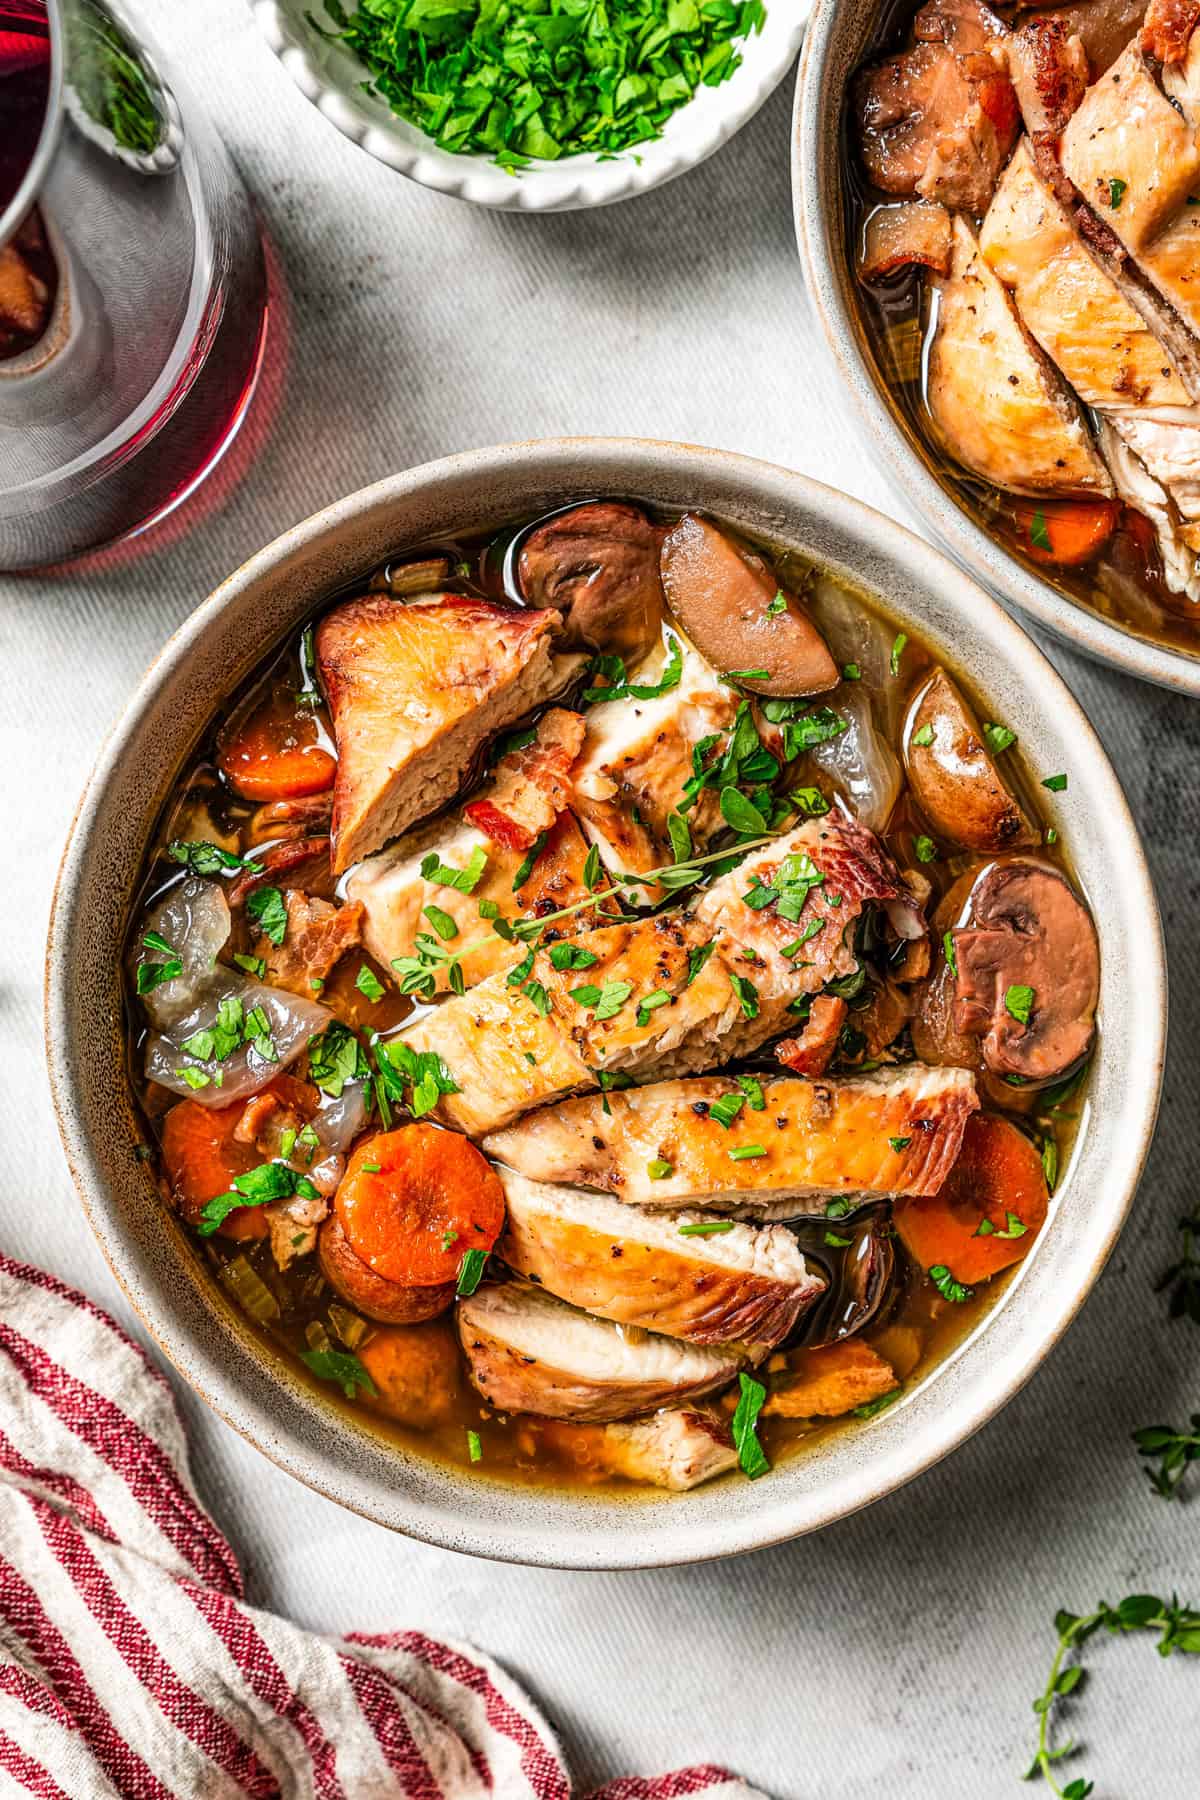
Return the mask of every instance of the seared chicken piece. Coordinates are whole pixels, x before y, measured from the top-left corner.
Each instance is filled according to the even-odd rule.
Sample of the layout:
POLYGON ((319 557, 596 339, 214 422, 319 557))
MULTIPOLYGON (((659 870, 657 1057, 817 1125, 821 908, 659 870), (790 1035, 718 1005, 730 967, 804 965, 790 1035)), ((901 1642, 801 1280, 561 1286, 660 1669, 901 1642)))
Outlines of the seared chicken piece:
POLYGON ((1020 118, 1007 67, 1005 26, 980 0, 934 0, 919 11, 913 25, 914 46, 865 70, 855 79, 854 94, 861 152, 871 181, 889 193, 912 194, 979 214, 986 208, 997 176, 1015 140, 1020 118))
POLYGON ((496 1252, 513 1270, 559 1298, 603 1318, 699 1344, 741 1343, 756 1362, 788 1336, 798 1317, 825 1289, 824 1279, 807 1266, 793 1235, 780 1225, 757 1226, 710 1219, 692 1211, 669 1215, 635 1210, 610 1197, 573 1188, 531 1181, 518 1173, 499 1170, 507 1202, 507 1228, 496 1252))
POLYGON ((579 1311, 524 1282, 485 1287, 457 1306, 458 1331, 472 1383, 493 1409, 598 1423, 632 1417, 671 1403, 694 1398, 728 1384, 738 1371, 739 1359, 734 1354, 618 1326, 579 1311))
POLYGON ((898 910, 905 937, 922 935, 918 907, 876 836, 836 813, 806 822, 745 858, 736 868, 716 880, 695 906, 694 919, 717 941, 729 967, 754 986, 761 1015, 772 1022, 759 1041, 786 1025, 789 1002, 856 971, 859 962, 852 948, 856 924, 868 904, 898 910))
POLYGON ((858 276, 865 282, 880 280, 904 265, 923 265, 942 275, 948 274, 951 260, 951 217, 945 207, 937 203, 912 201, 876 207, 866 221, 858 262, 858 276))
MULTIPOLYGON (((433 907, 450 916, 458 934, 444 943, 448 951, 469 949, 459 962, 465 986, 472 987, 498 970, 507 970, 523 953, 501 938, 480 912, 480 904, 497 907, 499 919, 510 922, 521 916, 539 916, 586 899, 588 891, 583 879, 587 848, 573 816, 564 812, 552 828, 524 883, 514 891, 514 879, 529 853, 497 845, 458 814, 414 829, 388 850, 356 867, 346 883, 347 896, 363 905, 363 942, 384 968, 417 953, 417 934, 436 935, 425 909, 433 907), (437 869, 424 878, 420 867, 435 853, 442 874, 468 872, 480 851, 486 858, 481 875, 468 893, 438 877, 437 869)), ((604 917, 599 905, 575 915, 569 923, 573 933, 585 931, 604 917)), ((437 993, 450 991, 445 964, 433 969, 437 993)))
POLYGON ((482 831, 494 844, 524 851, 553 826, 557 817, 568 807, 571 798, 570 773, 584 741, 586 726, 582 715, 554 707, 540 717, 531 741, 501 757, 487 790, 463 808, 465 818, 482 831))
POLYGON ((708 1409, 671 1408, 659 1411, 647 1418, 624 1423, 616 1422, 603 1427, 602 1462, 610 1473, 675 1491, 686 1491, 736 1467, 738 1459, 727 1423, 708 1409))
POLYGON ((763 1409, 764 1414, 792 1418, 839 1417, 897 1388, 896 1374, 886 1360, 860 1339, 851 1338, 844 1341, 789 1353, 789 1372, 772 1383, 772 1391, 763 1409))
POLYGON ((1008 292, 982 256, 970 227, 960 217, 955 219, 952 274, 941 288, 937 327, 929 357, 929 406, 944 447, 959 463, 1004 490, 1024 494, 1111 493, 1111 479, 1089 436, 1080 409, 1044 355, 1022 328, 1008 292))
MULTIPOLYGON (((680 805, 685 784, 693 775, 693 749, 703 739, 731 729, 739 698, 691 647, 680 644, 684 665, 679 683, 658 698, 643 701, 632 698, 598 702, 587 714, 587 737, 573 772, 574 808, 589 839, 597 845, 606 865, 616 872, 643 873, 674 861, 667 825, 668 816, 680 805)), ((705 791, 687 818, 697 850, 723 825, 717 793, 705 791)), ((636 686, 657 684, 668 656, 661 644, 628 677, 636 686)), ((631 888, 629 900, 645 904, 661 898, 660 888, 631 888)))
POLYGON ((1086 404, 1108 411, 1136 407, 1188 407, 1191 397, 1165 350, 1117 286, 1089 253, 1067 212, 1038 176, 1028 140, 1022 140, 1005 172, 980 233, 980 251, 987 264, 1012 293, 1023 322, 1086 404))
POLYGON ((737 1456, 728 1422, 707 1407, 664 1409, 642 1419, 596 1426, 542 1418, 528 1425, 532 1440, 530 1454, 536 1454, 536 1446, 546 1447, 562 1463, 570 1464, 578 1475, 595 1480, 610 1475, 683 1492, 737 1466, 737 1456))
POLYGON ((844 1080, 784 1078, 753 1083, 748 1094, 733 1075, 663 1082, 608 1095, 607 1113, 598 1096, 584 1096, 527 1117, 510 1129, 493 1132, 482 1143, 486 1154, 533 1180, 607 1190, 627 1204, 652 1208, 702 1207, 724 1212, 820 1215, 826 1198, 850 1195, 883 1197, 937 1192, 958 1155, 966 1120, 979 1106, 973 1075, 967 1070, 910 1064, 844 1080), (671 1172, 657 1178, 648 1171, 664 1163, 671 1172))
POLYGON ((1200 209, 1187 203, 1200 189, 1200 49, 1195 39, 1184 66, 1162 70, 1162 86, 1137 43, 1131 44, 1109 71, 1092 86, 1062 136, 1061 165, 1077 190, 1117 237, 1148 278, 1194 333, 1200 330, 1200 209))
POLYGON ((1086 55, 1091 74, 1096 78, 1111 66, 1136 34, 1146 12, 1145 0, 1073 0, 1070 5, 1054 7, 1047 12, 1038 7, 1037 18, 1046 17, 1060 27, 1068 39, 1078 37, 1086 55))
POLYGON ((340 873, 437 809, 453 795, 483 741, 563 690, 582 665, 582 658, 552 654, 560 623, 557 613, 518 610, 455 594, 428 594, 403 604, 378 594, 347 601, 323 617, 316 634, 317 661, 330 706, 339 755, 332 824, 334 870, 340 873))
MULTIPOLYGON (((1193 578, 1189 539, 1200 549, 1200 413, 1170 355, 1117 284, 1085 246, 1070 215, 1040 179, 1027 143, 1023 141, 1010 163, 983 226, 980 241, 983 256, 1012 292, 1024 323, 1084 401, 1102 413, 1151 478, 1151 494, 1166 493, 1149 504, 1159 535, 1178 536, 1178 546, 1164 545, 1164 566, 1170 586, 1186 592, 1193 578)), ((1107 457, 1117 488, 1131 498, 1140 483, 1126 456, 1117 461, 1107 457)))
POLYGON ((1013 32, 1008 44, 1008 63, 1024 122, 1034 144, 1047 151, 1052 161, 1057 138, 1081 102, 1089 82, 1088 56, 1082 41, 1054 16, 1032 19, 1013 32))
POLYGON ((1119 495, 1151 521, 1155 531, 1166 584, 1171 590, 1194 602, 1200 602, 1200 555, 1184 540, 1178 515, 1168 496, 1108 421, 1101 426, 1101 442, 1119 495))

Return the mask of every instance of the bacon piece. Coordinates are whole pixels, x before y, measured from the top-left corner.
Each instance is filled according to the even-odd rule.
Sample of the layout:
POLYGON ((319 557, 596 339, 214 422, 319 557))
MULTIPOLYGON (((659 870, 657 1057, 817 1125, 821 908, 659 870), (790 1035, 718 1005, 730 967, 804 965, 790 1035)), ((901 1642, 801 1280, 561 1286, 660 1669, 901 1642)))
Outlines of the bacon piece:
POLYGON ((1021 114, 1035 144, 1047 139, 1055 142, 1082 101, 1089 82, 1088 60, 1082 41, 1053 17, 1041 17, 1028 21, 1011 36, 1009 64, 1021 114))
POLYGON ((820 995, 813 1000, 808 1021, 798 1036, 781 1040, 774 1048, 778 1060, 797 1074, 808 1076, 823 1074, 837 1047, 840 1034, 848 1009, 845 1000, 831 995, 820 995))
POLYGON ((263 885, 279 885, 281 878, 287 877, 289 887, 326 898, 333 893, 333 877, 330 865, 330 838, 326 835, 298 838, 276 845, 262 853, 251 852, 251 859, 262 865, 259 872, 242 874, 228 889, 228 900, 231 907, 242 905, 249 894, 263 885))
POLYGON ((503 849, 527 850, 541 834, 547 832, 571 801, 570 771, 580 753, 587 729, 583 716, 560 708, 552 708, 539 720, 533 742, 504 756, 497 765, 490 794, 464 807, 464 817, 503 849))
POLYGON ((255 944, 255 954, 265 961, 269 983, 311 998, 314 982, 323 982, 344 953, 361 942, 363 906, 355 901, 339 908, 296 891, 288 891, 284 897, 289 921, 283 943, 276 946, 264 935, 255 944))

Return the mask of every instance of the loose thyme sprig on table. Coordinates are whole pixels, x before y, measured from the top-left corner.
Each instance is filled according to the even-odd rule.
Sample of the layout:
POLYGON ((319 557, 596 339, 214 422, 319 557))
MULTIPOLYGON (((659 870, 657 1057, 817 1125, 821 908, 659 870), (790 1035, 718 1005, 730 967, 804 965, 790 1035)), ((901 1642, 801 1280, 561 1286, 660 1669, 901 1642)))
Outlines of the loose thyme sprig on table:
POLYGON ((1078 1776, 1061 1787, 1056 1780, 1055 1767, 1077 1749, 1073 1739, 1055 1747, 1051 1742, 1051 1722, 1055 1709, 1079 1690, 1087 1674, 1079 1662, 1067 1663, 1067 1657, 1102 1627, 1114 1634, 1147 1631, 1159 1632, 1158 1652, 1165 1657, 1177 1652, 1200 1655, 1200 1612, 1150 1595, 1131 1595, 1112 1607, 1102 1601, 1095 1611, 1080 1617, 1061 1610, 1055 1617, 1058 1642, 1044 1690, 1032 1704, 1039 1719, 1037 1746, 1032 1764, 1024 1775, 1027 1780, 1043 1777, 1058 1800, 1086 1800, 1094 1791, 1094 1782, 1078 1776))
POLYGON ((488 154, 501 167, 516 171, 533 159, 553 160, 587 151, 609 158, 660 136, 671 114, 692 99, 699 85, 718 86, 732 75, 742 60, 733 43, 763 29, 765 0, 553 0, 400 0, 362 0, 353 13, 338 0, 324 0, 324 11, 339 29, 331 34, 310 12, 312 29, 343 42, 371 72, 366 86, 448 152, 488 154))
POLYGON ((1155 1493, 1164 1499, 1172 1499, 1179 1490, 1191 1463, 1200 1460, 1200 1411, 1191 1415, 1191 1432, 1178 1432, 1171 1426, 1144 1427, 1132 1434, 1141 1456, 1159 1462, 1158 1469, 1148 1468, 1144 1471, 1155 1493))

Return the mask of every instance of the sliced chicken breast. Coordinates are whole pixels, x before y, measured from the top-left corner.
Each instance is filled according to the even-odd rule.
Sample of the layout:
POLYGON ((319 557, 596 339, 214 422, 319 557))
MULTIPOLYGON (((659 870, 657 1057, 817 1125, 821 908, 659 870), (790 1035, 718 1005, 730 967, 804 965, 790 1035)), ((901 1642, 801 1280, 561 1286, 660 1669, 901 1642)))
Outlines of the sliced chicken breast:
POLYGON ((1119 496, 1147 517, 1154 527, 1166 583, 1170 590, 1194 602, 1200 602, 1200 555, 1185 541, 1181 521, 1167 494, 1111 423, 1105 420, 1101 427, 1101 441, 1119 496))
POLYGON ((917 909, 896 868, 875 835, 837 813, 810 820, 746 857, 735 869, 717 879, 698 901, 693 914, 698 925, 718 941, 728 966, 754 987, 762 1021, 770 1023, 759 1039, 760 1043, 786 1024, 789 1003, 803 995, 816 993, 832 980, 853 973, 859 965, 852 947, 857 923, 867 905, 903 905, 915 914, 917 909))
MULTIPOLYGON (((499 936, 479 909, 495 907, 502 922, 559 909, 587 898, 583 875, 587 847, 573 818, 566 812, 559 817, 521 888, 514 889, 514 880, 529 852, 500 845, 458 813, 412 830, 389 849, 357 866, 345 884, 349 900, 361 902, 363 942, 384 968, 416 954, 418 934, 439 937, 425 910, 433 906, 452 920, 458 935, 442 941, 448 951, 463 951, 458 964, 468 989, 518 960, 523 952, 499 936), (448 873, 467 873, 480 852, 486 859, 481 874, 468 893, 445 878, 448 873), (427 879, 420 870, 432 853, 440 865, 427 879)), ((570 922, 573 932, 587 931, 603 915, 598 908, 581 912, 570 922)), ((433 969, 436 993, 449 992, 448 964, 433 969)))
POLYGON ((1124 246, 1148 278, 1194 333, 1200 330, 1200 209, 1187 203, 1200 189, 1200 49, 1194 37, 1185 64, 1161 72, 1161 84, 1137 41, 1129 45, 1114 65, 1090 88, 1063 134, 1060 153, 1061 166, 1084 200, 1124 246))
POLYGON ((1169 355, 1107 273, 1094 260, 1064 208, 1038 175, 1028 139, 1022 139, 1003 177, 982 226, 979 243, 983 259, 1012 293, 1023 322, 1086 404, 1106 409, 1148 406, 1188 407, 1191 398, 1169 355))
MULTIPOLYGON (((607 867, 619 873, 643 873, 674 861, 667 825, 668 817, 679 805, 692 772, 692 749, 705 738, 729 731, 737 711, 738 697, 691 646, 679 641, 684 664, 678 684, 659 697, 645 700, 629 698, 598 702, 587 714, 587 736, 573 772, 573 806, 589 839, 596 844, 607 867)), ((702 847, 723 824, 717 794, 707 790, 687 817, 695 845, 702 847)), ((667 654, 659 644, 628 678, 634 685, 650 685, 660 681, 667 654)), ((629 901, 644 904, 662 897, 660 888, 632 888, 629 901)))
POLYGON ((1080 408, 1046 357, 1022 327, 1007 290, 982 255, 969 225, 960 217, 955 218, 951 278, 941 286, 936 329, 929 357, 929 406, 935 426, 950 456, 984 479, 1009 492, 1034 495, 1112 492, 1111 479, 1089 436, 1080 408))
POLYGON ((596 1096, 579 1097, 488 1136, 482 1146, 488 1155, 533 1181, 569 1184, 608 1191, 627 1204, 651 1208, 701 1207, 757 1215, 820 1215, 828 1198, 852 1195, 884 1197, 937 1192, 956 1160, 967 1120, 980 1104, 971 1072, 914 1063, 844 1080, 790 1078, 764 1081, 745 1094, 735 1078, 722 1076, 659 1083, 608 1095, 608 1112, 596 1096))
POLYGON ((418 1052, 434 1052, 440 1055, 460 1091, 442 1096, 434 1117, 475 1138, 509 1123, 523 1112, 596 1085, 596 1076, 574 1049, 568 1035, 501 971, 488 977, 467 993, 444 1001, 404 1034, 404 1041, 418 1052))
POLYGON ((562 691, 583 665, 582 657, 554 655, 553 644, 562 624, 557 613, 522 611, 455 594, 428 594, 402 604, 384 595, 365 595, 328 612, 316 631, 316 652, 322 680, 329 700, 339 755, 332 822, 334 870, 342 872, 436 810, 454 794, 482 742, 562 691))
POLYGON ((755 1226, 712 1219, 691 1211, 671 1215, 633 1209, 605 1195, 533 1181, 513 1171, 499 1170, 507 1201, 507 1227, 497 1252, 513 1270, 555 1296, 603 1318, 699 1344, 740 1343, 756 1362, 789 1334, 799 1315, 825 1290, 825 1280, 808 1267, 793 1235, 782 1225, 755 1226))
POLYGON ((665 1408, 646 1419, 608 1425, 604 1429, 604 1454, 607 1465, 613 1474, 676 1491, 686 1491, 737 1467, 738 1458, 727 1422, 707 1409, 665 1408))
POLYGON ((534 1427, 538 1442, 584 1477, 599 1478, 609 1475, 683 1492, 738 1466, 729 1423, 709 1408, 666 1408, 645 1418, 602 1425, 588 1425, 541 1418, 534 1427))
POLYGON ((472 1383, 493 1409, 598 1423, 632 1417, 727 1386, 737 1372, 740 1360, 731 1352, 690 1344, 611 1323, 579 1311, 524 1282, 485 1287, 458 1305, 458 1331, 472 1383))

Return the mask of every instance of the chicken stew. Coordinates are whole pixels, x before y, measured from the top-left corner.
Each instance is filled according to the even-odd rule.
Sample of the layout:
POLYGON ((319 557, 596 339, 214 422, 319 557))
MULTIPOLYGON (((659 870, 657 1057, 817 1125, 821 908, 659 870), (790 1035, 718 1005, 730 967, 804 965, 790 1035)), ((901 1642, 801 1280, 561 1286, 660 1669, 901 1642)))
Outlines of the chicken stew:
POLYGON ((357 1416, 441 1458, 521 1480, 686 1488, 732 1469, 756 1477, 799 1445, 883 1411, 977 1323, 1039 1235, 1076 1128, 1096 1026, 1100 961, 1094 926, 1043 804, 1068 773, 1026 770, 1014 735, 920 642, 798 554, 747 543, 712 518, 595 499, 471 542, 420 546, 324 606, 223 705, 164 807, 137 897, 125 956, 131 1075, 163 1201, 252 1326, 357 1416))
POLYGON ((1200 654, 1200 33, 1200 3, 1156 0, 1081 0, 1045 9, 972 0, 929 0, 882 9, 875 37, 849 95, 845 168, 848 246, 857 271, 861 314, 882 380, 935 473, 974 520, 1016 557, 1067 595, 1140 635, 1200 654))

